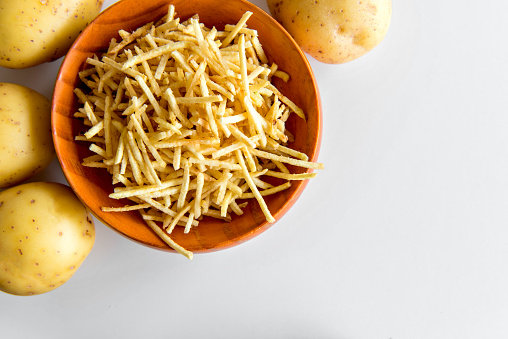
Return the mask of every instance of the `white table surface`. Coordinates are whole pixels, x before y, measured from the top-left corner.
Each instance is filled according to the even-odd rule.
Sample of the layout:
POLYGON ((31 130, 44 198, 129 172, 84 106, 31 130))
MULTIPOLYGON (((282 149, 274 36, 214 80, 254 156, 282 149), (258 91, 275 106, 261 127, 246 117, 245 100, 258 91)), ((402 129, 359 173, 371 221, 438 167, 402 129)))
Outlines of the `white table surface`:
MULTIPOLYGON (((96 241, 92 252, 74 276, 60 288, 40 296, 18 297, 0 293, 0 337, 5 338, 269 338, 409 339, 508 338, 508 51, 506 21, 508 3, 498 0, 470 3, 457 0, 393 1, 393 16, 389 33, 381 45, 363 57, 343 65, 324 65, 309 57, 322 95, 324 127, 320 159, 327 168, 311 181, 295 207, 277 224, 256 238, 234 248, 195 256, 193 262, 179 255, 152 250, 124 238, 96 220, 96 241)), ((24 70, 0 69, 0 81, 27 85, 50 98, 60 61, 24 70)), ((56 160, 37 180, 66 182, 56 160)), ((267 11, 264 0, 252 1, 267 11)), ((104 8, 115 2, 108 0, 104 8)))

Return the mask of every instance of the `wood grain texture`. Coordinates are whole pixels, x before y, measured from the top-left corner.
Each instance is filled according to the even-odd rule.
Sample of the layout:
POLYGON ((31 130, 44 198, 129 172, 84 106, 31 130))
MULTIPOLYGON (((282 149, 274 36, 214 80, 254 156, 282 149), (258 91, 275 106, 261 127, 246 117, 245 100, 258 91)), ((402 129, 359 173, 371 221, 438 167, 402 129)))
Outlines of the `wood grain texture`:
MULTIPOLYGON (((86 57, 106 50, 111 38, 116 37, 119 29, 131 31, 148 22, 155 21, 166 13, 168 4, 174 4, 178 16, 183 20, 198 12, 201 21, 208 26, 223 30, 224 24, 235 24, 247 10, 254 13, 247 23, 249 27, 258 30, 260 40, 270 61, 276 62, 280 69, 290 74, 291 80, 286 83, 275 79, 274 83, 281 91, 303 109, 308 117, 306 121, 293 115, 285 125, 295 136, 295 142, 289 146, 307 154, 311 160, 317 160, 321 140, 322 126, 321 103, 317 86, 308 61, 294 41, 282 27, 266 13, 249 2, 241 0, 228 1, 218 0, 154 0, 145 2, 137 0, 122 0, 107 9, 92 22, 77 39, 63 62, 56 81, 52 107, 52 129, 56 153, 69 184, 82 201, 100 221, 130 239, 159 250, 172 251, 144 222, 138 212, 108 213, 100 211, 101 206, 122 206, 128 202, 110 199, 108 195, 113 192, 111 177, 105 170, 83 167, 81 163, 83 158, 91 154, 86 143, 74 141, 74 136, 85 129, 80 120, 72 118, 78 104, 72 90, 79 85, 77 73, 84 68, 86 57)), ((196 253, 208 252, 235 246, 258 235, 274 224, 267 223, 257 203, 253 198, 242 216, 233 216, 233 221, 229 223, 206 217, 188 234, 183 234, 183 228, 176 228, 172 236, 177 243, 196 253)), ((306 186, 305 182, 294 182, 289 190, 265 198, 273 217, 278 220, 291 208, 306 186)), ((304 169, 292 168, 296 172, 304 172, 304 169)))

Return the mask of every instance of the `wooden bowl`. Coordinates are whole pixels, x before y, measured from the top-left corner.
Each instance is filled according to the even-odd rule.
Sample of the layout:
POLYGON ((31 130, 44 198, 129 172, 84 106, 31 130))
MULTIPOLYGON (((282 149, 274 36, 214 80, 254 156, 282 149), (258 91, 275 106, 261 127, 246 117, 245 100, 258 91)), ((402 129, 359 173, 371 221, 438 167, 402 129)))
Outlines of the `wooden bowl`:
MULTIPOLYGON (((85 129, 81 121, 72 117, 78 106, 72 90, 80 84, 77 73, 84 68, 86 58, 104 52, 113 36, 118 39, 118 29, 133 30, 144 24, 161 18, 167 11, 168 4, 174 4, 178 16, 183 20, 198 12, 201 21, 208 27, 223 29, 225 24, 235 24, 247 10, 254 13, 247 23, 249 28, 258 30, 260 40, 270 61, 276 62, 280 69, 290 74, 291 78, 287 83, 274 80, 275 85, 287 96, 305 111, 307 117, 306 121, 295 116, 288 120, 286 126, 295 136, 295 142, 289 146, 307 154, 310 160, 316 161, 321 141, 322 125, 321 104, 317 86, 310 66, 305 56, 289 34, 268 14, 254 5, 244 0, 153 0, 149 1, 123 0, 103 11, 80 35, 64 59, 56 81, 52 106, 52 129, 57 155, 68 183, 82 201, 100 221, 132 240, 160 250, 172 251, 144 222, 137 212, 109 213, 101 212, 101 206, 122 206, 123 202, 111 199, 107 196, 113 192, 111 177, 105 170, 81 166, 82 158, 91 155, 87 143, 74 141, 74 137, 85 129)), ((173 231, 172 238, 183 247, 195 253, 208 252, 235 246, 258 235, 273 225, 267 222, 256 201, 252 199, 241 216, 234 216, 230 223, 206 217, 186 235, 179 227, 173 231)), ((307 182, 295 182, 290 189, 265 199, 274 219, 279 220, 293 205, 304 189, 307 182)), ((295 172, 303 172, 306 170, 294 168, 295 172)))

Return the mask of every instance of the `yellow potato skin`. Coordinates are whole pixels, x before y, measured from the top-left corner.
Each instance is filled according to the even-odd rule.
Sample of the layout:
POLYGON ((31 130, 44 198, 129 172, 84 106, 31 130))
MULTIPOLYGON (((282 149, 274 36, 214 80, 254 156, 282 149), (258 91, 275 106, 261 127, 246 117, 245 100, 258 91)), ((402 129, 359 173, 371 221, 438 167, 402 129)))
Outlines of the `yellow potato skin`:
POLYGON ((379 44, 384 38, 390 25, 392 10, 391 0, 267 0, 268 7, 272 15, 293 37, 303 50, 319 61, 331 64, 339 64, 351 61, 365 54, 379 44))
POLYGON ((103 0, 0 0, 0 66, 17 69, 30 67, 58 59, 66 53, 79 34, 99 13, 102 7, 103 0))
POLYGON ((92 218, 86 209, 68 186, 58 183, 34 182, 11 188, 0 192, 0 290, 10 294, 24 296, 42 294, 57 288, 67 281, 76 271, 88 255, 94 245, 95 237, 95 230, 92 218))
POLYGON ((51 131, 51 102, 41 94, 27 87, 15 84, 0 82, 0 188, 10 187, 29 179, 43 170, 54 159, 55 155, 51 131))

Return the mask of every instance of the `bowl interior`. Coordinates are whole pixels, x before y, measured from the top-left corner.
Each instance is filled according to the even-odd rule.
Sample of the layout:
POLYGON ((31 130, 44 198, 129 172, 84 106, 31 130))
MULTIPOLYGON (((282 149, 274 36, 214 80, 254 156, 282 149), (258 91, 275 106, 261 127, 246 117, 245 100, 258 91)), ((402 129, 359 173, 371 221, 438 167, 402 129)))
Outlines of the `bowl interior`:
MULTIPOLYGON (((52 124, 54 141, 57 154, 67 180, 77 195, 98 219, 123 235, 142 244, 161 250, 173 251, 147 226, 137 212, 108 213, 100 211, 102 206, 123 206, 125 202, 111 199, 107 196, 113 192, 111 177, 105 170, 81 166, 82 158, 91 155, 87 143, 74 141, 74 137, 86 129, 80 121, 72 116, 79 106, 72 90, 80 84, 77 73, 84 68, 86 58, 106 51, 112 37, 118 38, 118 29, 131 31, 148 22, 155 21, 166 14, 169 3, 173 3, 178 16, 183 20, 197 13, 205 26, 223 29, 225 24, 235 24, 247 10, 253 13, 246 25, 258 31, 259 37, 269 60, 278 64, 279 68, 290 74, 291 78, 287 83, 275 80, 275 86, 305 111, 307 117, 306 122, 292 114, 286 125, 297 140, 289 146, 307 154, 312 161, 317 159, 321 137, 321 104, 315 80, 306 58, 291 37, 266 13, 252 4, 242 0, 227 1, 217 0, 154 0, 147 2, 136 0, 122 0, 104 11, 80 35, 63 61, 55 86, 52 111, 52 124)), ((206 217, 186 235, 179 227, 172 232, 172 238, 183 247, 197 253, 227 248, 252 238, 272 225, 267 222, 256 201, 252 199, 241 216, 234 216, 230 223, 206 217)), ((305 187, 306 182, 294 182, 290 189, 266 198, 267 205, 276 220, 280 219, 294 203, 305 187)), ((294 168, 295 172, 306 172, 299 168, 294 168)))

